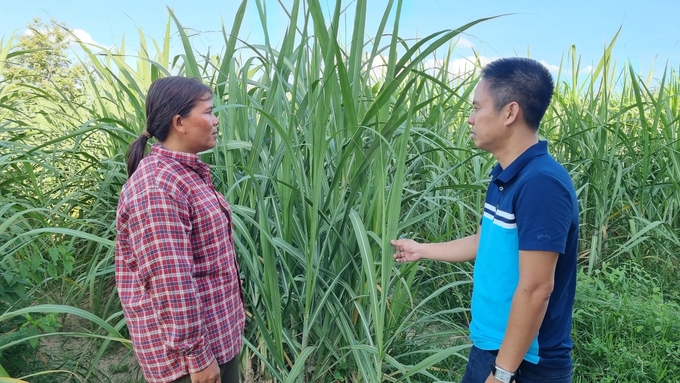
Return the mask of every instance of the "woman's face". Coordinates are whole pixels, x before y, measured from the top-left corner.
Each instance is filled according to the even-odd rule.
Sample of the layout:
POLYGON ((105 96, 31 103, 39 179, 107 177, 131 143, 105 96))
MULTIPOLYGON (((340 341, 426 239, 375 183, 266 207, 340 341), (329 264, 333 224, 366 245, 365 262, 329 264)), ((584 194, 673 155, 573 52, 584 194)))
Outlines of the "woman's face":
POLYGON ((209 94, 207 94, 199 100, 194 107, 186 117, 181 117, 181 123, 185 129, 185 133, 182 139, 185 151, 194 154, 208 150, 216 146, 218 129, 217 128, 219 121, 213 112, 213 101, 209 94))

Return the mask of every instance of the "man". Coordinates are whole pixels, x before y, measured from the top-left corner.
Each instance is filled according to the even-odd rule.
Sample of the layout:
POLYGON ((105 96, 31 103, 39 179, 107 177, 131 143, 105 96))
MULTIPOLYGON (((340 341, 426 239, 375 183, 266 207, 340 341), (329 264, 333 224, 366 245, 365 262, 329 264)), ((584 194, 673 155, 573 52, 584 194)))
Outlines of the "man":
POLYGON ((471 127, 470 136, 477 147, 491 153, 498 162, 492 172, 480 228, 476 234, 446 243, 418 243, 409 239, 393 240, 396 261, 405 262, 426 259, 454 262, 475 261, 473 280, 470 337, 473 344, 462 383, 571 382, 572 371, 570 331, 575 290, 578 236, 578 206, 575 191, 567 171, 547 153, 547 142, 538 140, 538 126, 549 105, 554 87, 550 72, 536 61, 523 58, 508 58, 495 61, 485 67, 474 94, 473 111, 468 121, 471 127))

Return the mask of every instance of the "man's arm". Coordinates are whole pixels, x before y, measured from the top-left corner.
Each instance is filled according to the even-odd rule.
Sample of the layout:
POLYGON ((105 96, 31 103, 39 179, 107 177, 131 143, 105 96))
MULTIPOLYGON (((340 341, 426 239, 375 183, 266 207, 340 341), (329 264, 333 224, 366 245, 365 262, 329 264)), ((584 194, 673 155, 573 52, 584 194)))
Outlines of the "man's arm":
MULTIPOLYGON (((555 271, 559 253, 544 251, 520 251, 519 260, 519 282, 513 297, 507 329, 496 360, 496 366, 508 371, 516 371, 536 336, 543 321, 554 285, 555 271)), ((495 382, 491 375, 487 382, 495 382)))
POLYGON ((474 260, 476 258, 481 230, 481 226, 476 234, 459 239, 447 242, 437 243, 419 243, 411 239, 407 239, 391 240, 397 251, 394 256, 397 262, 409 262, 424 259, 452 262, 461 262, 474 260))

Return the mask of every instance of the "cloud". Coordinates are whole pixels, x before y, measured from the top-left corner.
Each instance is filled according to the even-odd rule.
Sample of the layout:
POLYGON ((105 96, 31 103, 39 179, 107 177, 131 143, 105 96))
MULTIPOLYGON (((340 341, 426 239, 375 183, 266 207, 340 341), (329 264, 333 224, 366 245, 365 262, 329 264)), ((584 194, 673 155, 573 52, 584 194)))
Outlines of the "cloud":
POLYGON ((458 59, 457 59, 450 63, 449 67, 449 71, 453 73, 469 73, 484 66, 494 59, 483 56, 471 56, 473 55, 458 59))
MULTIPOLYGON (((77 40, 87 44, 96 44, 95 42, 89 33, 81 29, 73 29, 71 31, 77 40)), ((70 38, 71 41, 76 41, 72 38, 70 38)))
MULTIPOLYGON (((551 73, 558 74, 560 73, 560 65, 549 64, 546 60, 541 60, 540 63, 546 67, 551 73)), ((583 68, 579 70, 580 75, 581 74, 589 75, 593 72, 595 68, 590 65, 583 68)), ((571 75, 574 71, 571 69, 562 67, 561 73, 567 75, 571 75)))
MULTIPOLYGON (((82 29, 69 29, 70 33, 66 33, 65 42, 68 43, 68 47, 72 49, 80 49, 80 43, 84 43, 88 45, 95 46, 103 46, 96 42, 88 32, 82 29)), ((26 28, 21 34, 22 36, 29 37, 34 36, 36 32, 32 29, 26 28)), ((48 39, 53 42, 55 41, 54 35, 48 34, 48 39)), ((41 28, 39 31, 41 34, 50 32, 48 31, 50 30, 41 28)))
POLYGON ((71 34, 65 40, 69 43, 69 48, 76 49, 80 48, 80 42, 90 46, 101 46, 101 44, 97 43, 88 32, 82 29, 70 29, 71 34))
MULTIPOLYGON (((493 57, 470 55, 468 56, 459 58, 449 61, 447 67, 445 67, 445 61, 437 58, 432 58, 423 62, 423 69, 433 75, 440 71, 445 70, 452 76, 456 77, 461 76, 461 77, 468 76, 479 70, 489 63, 500 57, 493 57)), ((376 56, 373 61, 370 72, 371 77, 376 81, 384 79, 387 58, 382 56, 376 56)), ((548 62, 544 60, 538 61, 552 73, 556 74, 560 73, 560 66, 548 62)), ((590 74, 595 69, 591 66, 581 69, 580 73, 585 74, 590 74)), ((571 74, 571 70, 562 68, 562 74, 571 74)))
POLYGON ((474 44, 469 40, 463 37, 459 37, 455 45, 458 48, 465 48, 469 49, 474 47, 474 44))
POLYGON ((81 48, 81 43, 86 44, 91 50, 98 51, 99 49, 107 51, 116 48, 113 46, 105 46, 95 41, 90 34, 86 31, 82 29, 70 29, 71 34, 65 39, 69 44, 69 48, 78 52, 81 48))
POLYGON ((425 62, 425 66, 428 71, 435 72, 445 70, 452 75, 457 76, 463 76, 472 74, 475 71, 479 69, 491 61, 493 59, 483 56, 478 56, 470 55, 470 56, 459 58, 448 62, 448 67, 444 67, 445 64, 443 60, 437 59, 430 59, 425 62))
MULTIPOLYGON (((445 66, 445 60, 434 58, 429 59, 424 61, 421 68, 430 74, 436 76, 439 71, 447 71, 450 77, 463 77, 471 75, 496 58, 481 56, 469 55, 469 56, 459 58, 448 61, 448 66, 445 66)), ((370 76, 374 82, 379 82, 385 79, 387 57, 378 54, 373 60, 370 70, 370 76)))
POLYGON ((540 63, 547 68, 550 72, 555 73, 559 73, 560 69, 560 66, 558 65, 550 64, 544 60, 541 60, 540 63))

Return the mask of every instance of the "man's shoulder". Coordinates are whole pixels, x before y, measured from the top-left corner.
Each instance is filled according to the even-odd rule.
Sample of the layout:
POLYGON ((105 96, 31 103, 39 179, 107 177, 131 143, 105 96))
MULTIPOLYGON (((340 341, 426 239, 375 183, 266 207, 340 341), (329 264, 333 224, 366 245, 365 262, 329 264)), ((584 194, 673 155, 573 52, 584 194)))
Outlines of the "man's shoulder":
POLYGON ((537 181, 554 179, 571 186, 573 186, 570 174, 564 165, 563 165, 550 155, 536 156, 521 172, 522 178, 526 181, 537 181))

